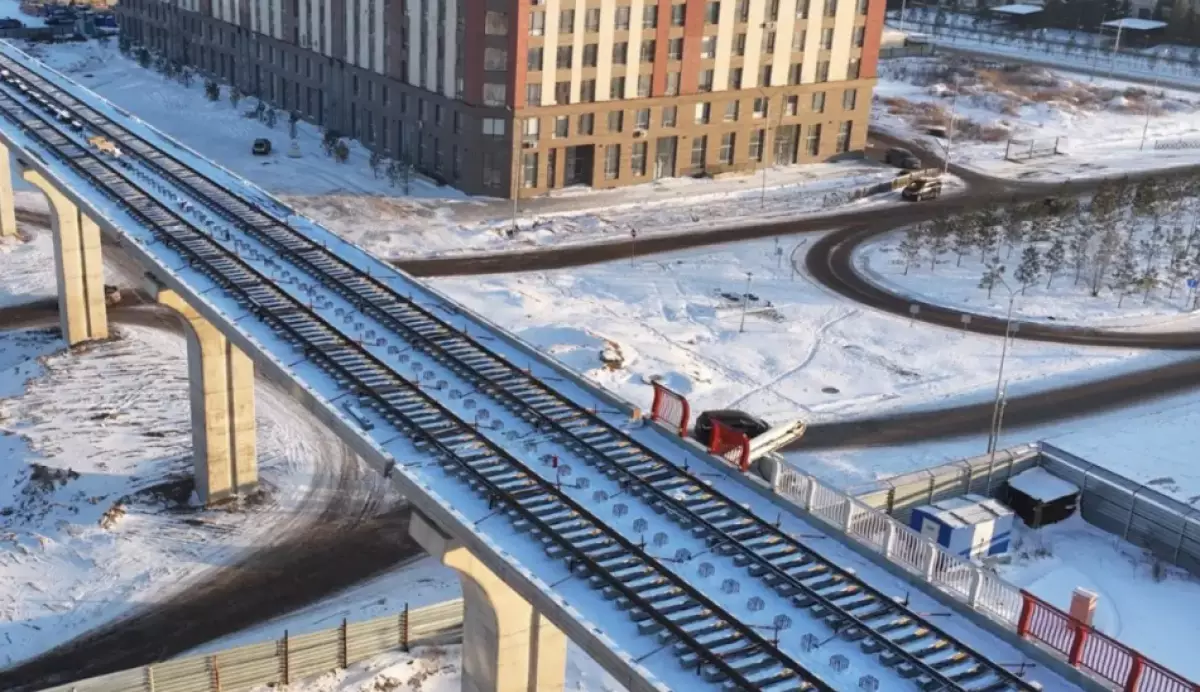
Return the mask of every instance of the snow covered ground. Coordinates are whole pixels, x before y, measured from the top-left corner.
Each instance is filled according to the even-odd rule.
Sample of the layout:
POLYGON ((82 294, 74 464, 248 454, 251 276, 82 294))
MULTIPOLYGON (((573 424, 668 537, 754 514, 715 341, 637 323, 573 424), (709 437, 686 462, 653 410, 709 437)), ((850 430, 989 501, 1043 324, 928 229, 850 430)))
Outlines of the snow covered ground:
MULTIPOLYGON (((36 47, 31 51, 46 63, 194 149, 275 194, 327 227, 383 256, 419 256, 467 252, 519 251, 562 243, 597 242, 627 238, 632 227, 642 234, 688 231, 738 219, 790 218, 809 214, 844 203, 835 194, 892 178, 895 170, 864 162, 767 169, 765 177, 761 174, 709 180, 669 179, 609 192, 570 188, 518 204, 518 233, 510 237, 513 205, 507 200, 468 197, 455 190, 415 178, 409 195, 370 171, 367 151, 351 144, 349 162, 340 165, 322 154, 319 129, 303 122, 298 125, 299 160, 287 157, 287 116, 272 129, 242 113, 253 108, 254 99, 245 99, 234 109, 224 88, 221 99, 212 103, 205 98, 202 79, 188 87, 143 68, 120 54, 115 46, 94 42, 36 47), (252 156, 249 146, 258 136, 272 139, 275 152, 267 157, 252 156)), ((896 197, 854 203, 882 204, 896 197)))
POLYGON ((881 78, 876 88, 872 126, 900 135, 919 137, 940 151, 945 141, 925 134, 930 125, 948 126, 952 116, 955 122, 951 161, 993 175, 1031 180, 1057 180, 1110 174, 1114 171, 1147 170, 1200 163, 1200 95, 1192 92, 1156 89, 1111 79, 1091 78, 1048 68, 955 56, 892 59, 881 63, 881 78), (1056 137, 1062 154, 1016 162, 1004 159, 1009 140, 1034 141, 1038 150, 1055 147, 1056 137), (1190 142, 1192 148, 1156 149, 1155 143, 1190 142), (1144 129, 1147 135, 1144 149, 1141 141, 1144 129))

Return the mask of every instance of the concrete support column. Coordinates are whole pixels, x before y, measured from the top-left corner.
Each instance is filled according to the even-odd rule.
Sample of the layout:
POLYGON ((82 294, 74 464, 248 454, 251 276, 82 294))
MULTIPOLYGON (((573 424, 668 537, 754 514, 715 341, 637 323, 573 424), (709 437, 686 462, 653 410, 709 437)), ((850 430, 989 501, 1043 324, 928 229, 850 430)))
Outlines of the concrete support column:
POLYGON ((196 491, 204 505, 215 505, 257 490, 256 439, 253 362, 213 325, 200 315, 174 291, 158 290, 158 302, 177 311, 187 323, 189 379, 196 491))
MULTIPOLYGON (((35 170, 28 169, 23 172, 23 178, 45 193, 50 205, 61 326, 63 337, 71 346, 90 340, 108 338, 108 333, 100 232, 97 224, 80 211, 77 206, 35 170)), ((0 189, 0 206, 11 207, 3 199, 4 192, 0 189)), ((1 170, 0 179, 9 179, 1 170)), ((10 188, 7 192, 10 204, 12 197, 10 188)), ((8 156, 0 156, 7 162, 8 156)))
POLYGON ((564 689, 567 642, 565 635, 467 550, 453 541, 415 511, 410 522, 410 534, 428 553, 459 572, 464 602, 463 665, 462 692, 560 692, 564 689))
POLYGON ((8 148, 0 143, 0 237, 16 236, 17 230, 15 212, 15 201, 13 189, 11 156, 8 148))

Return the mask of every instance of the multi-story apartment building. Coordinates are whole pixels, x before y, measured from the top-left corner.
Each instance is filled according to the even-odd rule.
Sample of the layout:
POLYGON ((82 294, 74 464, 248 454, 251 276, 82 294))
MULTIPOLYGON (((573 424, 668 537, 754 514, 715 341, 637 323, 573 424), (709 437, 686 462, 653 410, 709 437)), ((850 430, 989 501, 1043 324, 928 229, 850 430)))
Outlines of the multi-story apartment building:
POLYGON ((621 186, 664 177, 753 170, 765 165, 823 161, 861 149, 865 142, 885 0, 123 0, 116 7, 124 36, 351 137, 474 194, 529 196, 566 185, 621 186))

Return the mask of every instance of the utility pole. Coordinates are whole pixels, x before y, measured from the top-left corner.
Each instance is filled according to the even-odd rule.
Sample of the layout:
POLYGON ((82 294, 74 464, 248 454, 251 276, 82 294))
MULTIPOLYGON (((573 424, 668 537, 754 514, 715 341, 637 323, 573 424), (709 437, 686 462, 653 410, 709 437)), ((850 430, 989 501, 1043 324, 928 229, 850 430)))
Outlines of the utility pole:
POLYGON ((1009 292, 1010 298, 1007 312, 1002 352, 998 372, 994 407, 992 421, 989 433, 988 453, 994 458, 997 434, 996 430, 1000 412, 1004 370, 1010 336, 1012 332, 1012 315, 1015 303, 1016 293, 1002 278, 997 278, 1001 285, 1009 292))
POLYGON ((743 297, 743 302, 740 327, 739 328, 739 333, 744 333, 744 328, 746 315, 748 304, 752 276, 752 272, 746 272, 747 278, 746 288, 743 297))
MULTIPOLYGON (((1151 113, 1151 99, 1153 92, 1157 90, 1159 81, 1159 71, 1155 69, 1155 74, 1152 89, 1146 96, 1145 119, 1141 142, 1139 149, 1144 150, 1148 134, 1148 128, 1150 123, 1151 113)), ((1162 50, 1161 56, 1165 57, 1170 55, 1170 48, 1162 50)))

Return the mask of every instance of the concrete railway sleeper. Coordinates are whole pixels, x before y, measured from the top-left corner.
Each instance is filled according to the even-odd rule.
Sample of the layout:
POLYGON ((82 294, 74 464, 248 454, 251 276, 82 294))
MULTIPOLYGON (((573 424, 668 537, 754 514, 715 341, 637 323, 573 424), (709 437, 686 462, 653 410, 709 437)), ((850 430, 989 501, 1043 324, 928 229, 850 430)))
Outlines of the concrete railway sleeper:
POLYGON ((846 640, 859 641, 864 652, 878 653, 882 662, 924 689, 958 689, 986 692, 1033 690, 1028 682, 942 632, 926 620, 707 485, 691 473, 643 447, 587 409, 577 405, 420 306, 306 238, 254 204, 232 194, 17 64, 0 59, 39 89, 156 170, 159 175, 206 203, 210 210, 296 264, 365 313, 392 328, 403 339, 475 385, 477 389, 563 441, 586 461, 622 478, 638 498, 707 541, 714 553, 729 559, 791 601, 810 618, 820 620, 846 640))
POLYGON ((210 235, 140 189, 110 162, 72 143, 53 125, 35 116, 29 107, 0 92, 0 113, 61 157, 75 171, 151 229, 157 239, 213 281, 281 337, 303 352, 363 406, 373 410, 438 460, 443 469, 497 504, 518 531, 529 532, 550 557, 565 561, 576 574, 637 623, 640 632, 670 646, 681 664, 729 690, 832 690, 751 627, 746 626, 519 461, 493 445, 476 430, 372 355, 365 347, 343 336, 319 314, 288 294, 243 259, 223 248, 210 235))

